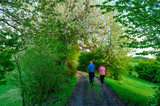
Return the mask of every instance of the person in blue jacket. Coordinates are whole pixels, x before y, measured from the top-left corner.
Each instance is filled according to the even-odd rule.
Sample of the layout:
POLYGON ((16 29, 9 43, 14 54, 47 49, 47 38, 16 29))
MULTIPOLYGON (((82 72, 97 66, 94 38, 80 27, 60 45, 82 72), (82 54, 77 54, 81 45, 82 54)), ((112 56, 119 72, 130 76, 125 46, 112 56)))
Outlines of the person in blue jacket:
POLYGON ((88 65, 89 77, 90 83, 93 87, 93 83, 95 74, 95 64, 94 66, 93 61, 90 61, 90 65, 88 65))

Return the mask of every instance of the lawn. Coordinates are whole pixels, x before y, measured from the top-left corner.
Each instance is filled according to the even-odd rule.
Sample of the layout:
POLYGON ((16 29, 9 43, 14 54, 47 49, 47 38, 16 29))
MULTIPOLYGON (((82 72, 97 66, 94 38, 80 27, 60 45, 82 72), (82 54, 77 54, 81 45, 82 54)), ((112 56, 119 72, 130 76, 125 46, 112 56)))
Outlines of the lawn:
MULTIPOLYGON (((126 75, 124 76, 122 81, 117 81, 112 79, 106 78, 105 78, 104 82, 109 86, 117 93, 120 98, 124 100, 124 101, 130 105, 137 105, 135 104, 141 105, 145 105, 146 101, 147 101, 147 97, 152 96, 154 93, 154 89, 151 87, 158 86, 155 84, 138 78, 136 78, 130 75, 126 75)), ((97 76, 99 77, 98 74, 97 76)))
POLYGON ((17 88, 15 86, 11 85, 7 84, 9 85, 4 85, 0 86, 0 106, 22 106, 22 102, 21 97, 19 93, 17 88))

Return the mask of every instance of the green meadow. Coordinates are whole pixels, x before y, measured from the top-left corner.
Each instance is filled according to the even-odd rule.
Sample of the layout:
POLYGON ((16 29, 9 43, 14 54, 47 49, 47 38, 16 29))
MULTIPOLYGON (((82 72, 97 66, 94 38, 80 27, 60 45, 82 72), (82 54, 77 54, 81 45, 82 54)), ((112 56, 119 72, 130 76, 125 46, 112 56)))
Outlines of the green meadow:
MULTIPOLYGON (((121 99, 125 101, 127 104, 132 105, 145 105, 146 102, 148 97, 153 96, 154 92, 155 92, 153 88, 154 87, 158 85, 155 84, 138 78, 136 78, 130 75, 126 75, 124 76, 122 81, 119 81, 107 78, 104 79, 104 82, 114 90, 112 91, 115 91, 121 99)), ((95 75, 98 76, 99 78, 99 75, 95 75)))
POLYGON ((139 64, 136 62, 130 62, 132 63, 128 63, 133 66, 135 66, 139 64))

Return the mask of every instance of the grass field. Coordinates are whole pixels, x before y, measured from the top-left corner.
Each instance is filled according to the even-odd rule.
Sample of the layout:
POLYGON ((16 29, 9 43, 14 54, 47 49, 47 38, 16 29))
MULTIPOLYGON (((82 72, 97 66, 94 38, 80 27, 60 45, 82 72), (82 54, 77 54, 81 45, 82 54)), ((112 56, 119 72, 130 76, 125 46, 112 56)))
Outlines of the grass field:
POLYGON ((138 62, 133 62, 129 63, 130 65, 134 66, 138 65, 138 62))
MULTIPOLYGON (((141 105, 145 105, 146 101, 147 101, 147 97, 152 96, 154 93, 155 92, 153 88, 151 88, 158 85, 155 84, 138 78, 136 78, 130 75, 126 75, 123 77, 123 81, 117 81, 112 79, 106 78, 105 78, 104 82, 108 85, 117 93, 120 98, 124 100, 124 101, 130 105, 137 105, 135 104, 141 105)), ((98 75, 97 75, 98 77, 100 76, 98 75)))
POLYGON ((15 86, 11 85, 7 84, 9 85, 4 85, 0 86, 0 106, 22 106, 22 101, 19 93, 18 90, 15 86))

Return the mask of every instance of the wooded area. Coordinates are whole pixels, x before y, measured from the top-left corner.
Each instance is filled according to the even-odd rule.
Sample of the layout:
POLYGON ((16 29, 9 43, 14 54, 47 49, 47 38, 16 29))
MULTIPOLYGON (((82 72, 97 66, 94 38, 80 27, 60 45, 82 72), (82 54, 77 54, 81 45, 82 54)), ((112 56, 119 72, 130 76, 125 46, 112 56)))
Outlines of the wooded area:
POLYGON ((149 98, 147 104, 154 105, 152 104, 160 105, 160 88, 158 83, 160 82, 160 9, 160 4, 159 0, 117 0, 119 1, 109 0, 107 1, 101 0, 29 0, 0 0, 0 85, 5 85, 9 82, 16 86, 20 91, 21 99, 22 97, 23 106, 28 105, 42 105, 51 98, 51 94, 55 94, 65 88, 66 86, 73 85, 72 92, 76 84, 76 74, 78 70, 88 71, 88 65, 91 60, 94 62, 97 72, 99 67, 102 63, 106 67, 107 77, 119 81, 123 80, 123 76, 127 74, 155 83, 158 85, 155 95, 150 100, 149 98), (155 56, 155 59, 135 60, 127 55, 132 52, 134 48, 148 48, 153 47, 154 51, 144 51, 141 53, 137 53, 137 55, 146 55, 151 54, 155 56), (135 66, 128 64, 136 61, 138 65, 135 66), (136 76, 132 74, 136 72, 136 76))

